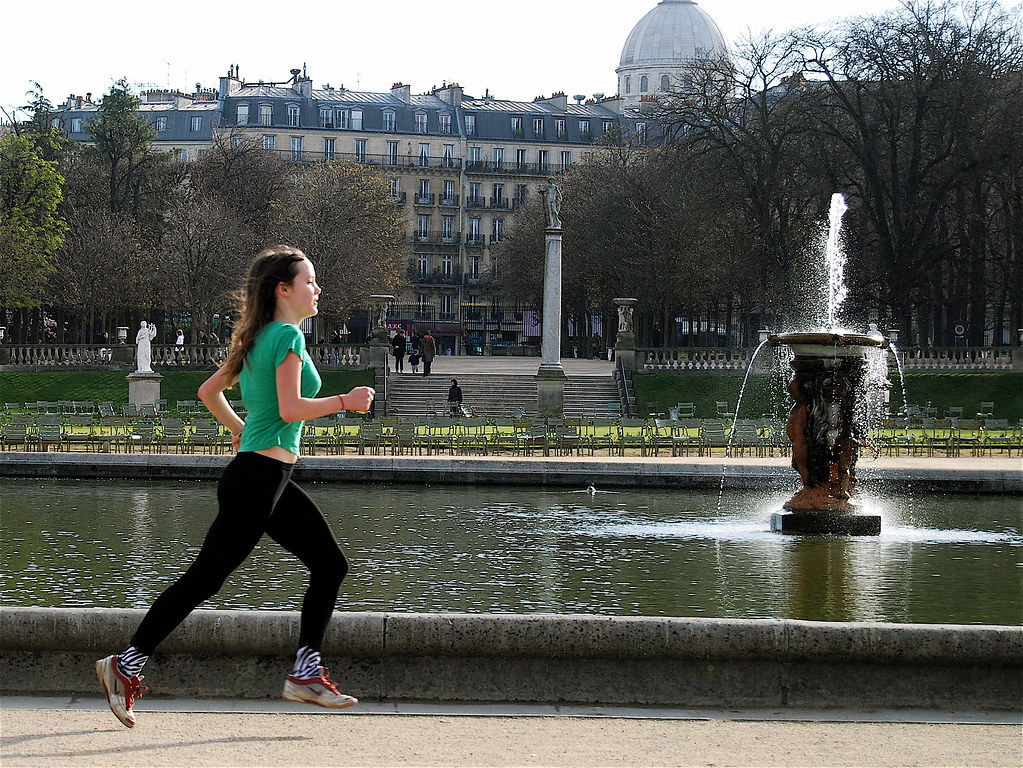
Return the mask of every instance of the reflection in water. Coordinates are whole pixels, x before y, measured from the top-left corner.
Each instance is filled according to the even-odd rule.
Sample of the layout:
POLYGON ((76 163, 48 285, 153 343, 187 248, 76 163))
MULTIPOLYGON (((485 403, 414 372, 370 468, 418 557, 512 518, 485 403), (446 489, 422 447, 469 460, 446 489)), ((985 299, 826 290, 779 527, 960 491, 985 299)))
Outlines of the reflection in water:
MULTIPOLYGON (((1019 624, 1022 592, 1019 576, 1023 540, 1018 499, 966 497, 918 498, 910 520, 899 519, 900 500, 884 501, 885 526, 880 538, 792 538, 769 532, 769 511, 778 507, 778 495, 727 494, 719 512, 715 492, 639 491, 580 493, 539 489, 307 484, 308 490, 329 518, 353 565, 338 604, 340 610, 564 613, 960 623, 1019 624)), ((146 607, 191 561, 216 510, 212 484, 153 482, 142 488, 124 482, 8 481, 0 501, 0 605, 146 607)), ((297 609, 305 586, 305 569, 276 545, 265 540, 207 608, 297 609)))
MULTIPOLYGON (((135 543, 129 557, 127 573, 133 573, 144 563, 152 557, 152 532, 153 528, 152 519, 149 508, 149 489, 134 489, 130 495, 130 504, 129 509, 131 541, 135 543)), ((126 586, 131 597, 133 603, 138 604, 144 602, 148 593, 145 586, 138 579, 126 579, 126 586)))

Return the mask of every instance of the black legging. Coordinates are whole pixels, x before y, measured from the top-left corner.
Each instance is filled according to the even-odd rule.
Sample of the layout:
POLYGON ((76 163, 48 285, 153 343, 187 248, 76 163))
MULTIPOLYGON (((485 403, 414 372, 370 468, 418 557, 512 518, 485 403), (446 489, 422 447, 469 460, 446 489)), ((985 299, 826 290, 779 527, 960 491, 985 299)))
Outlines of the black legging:
POLYGON ((297 557, 310 571, 310 580, 303 602, 298 646, 320 650, 341 584, 348 571, 348 563, 322 513, 304 491, 291 480, 293 466, 253 452, 238 453, 225 469, 218 486, 219 511, 194 562, 181 577, 156 599, 136 631, 130 644, 148 656, 200 603, 216 594, 229 576, 250 554, 264 533, 297 557))

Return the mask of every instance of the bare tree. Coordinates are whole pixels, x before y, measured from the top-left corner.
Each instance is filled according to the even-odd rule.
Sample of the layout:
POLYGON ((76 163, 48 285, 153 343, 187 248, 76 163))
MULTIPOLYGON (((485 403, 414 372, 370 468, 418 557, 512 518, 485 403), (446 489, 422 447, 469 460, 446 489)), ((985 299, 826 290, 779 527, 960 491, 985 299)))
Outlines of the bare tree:
POLYGON ((826 85, 813 113, 840 160, 842 183, 851 189, 868 228, 866 250, 873 253, 886 288, 882 311, 890 311, 895 324, 914 333, 922 344, 934 339, 929 325, 948 313, 968 324, 969 343, 983 344, 990 304, 989 229, 984 223, 993 198, 985 191, 992 171, 996 176, 1005 170, 1005 145, 997 135, 1006 130, 1019 136, 1018 88, 1008 99, 1022 64, 1018 21, 1012 22, 995 2, 940 5, 923 0, 887 14, 857 19, 828 32, 803 34, 806 70, 826 85), (998 131, 990 130, 993 116, 1002 111, 998 131))
POLYGON ((78 312, 83 321, 78 328, 79 341, 91 341, 93 331, 110 330, 115 313, 152 305, 153 288, 149 253, 145 250, 138 227, 132 217, 110 212, 69 208, 66 213, 69 229, 63 248, 58 252, 55 273, 49 288, 50 300, 78 312))
POLYGON ((356 308, 366 308, 368 295, 396 292, 403 279, 402 271, 408 257, 405 235, 407 225, 399 208, 390 198, 386 180, 362 164, 347 161, 313 165, 295 173, 283 201, 274 211, 274 233, 280 241, 291 243, 305 250, 316 264, 318 279, 325 288, 319 306, 326 321, 335 320, 339 322, 356 308))
POLYGON ((160 243, 160 253, 156 274, 162 302, 167 307, 185 311, 191 315, 193 333, 211 328, 214 314, 227 315, 233 307, 233 294, 240 286, 252 250, 249 246, 250 233, 222 201, 205 191, 185 184, 176 192, 165 215, 165 228, 160 243))

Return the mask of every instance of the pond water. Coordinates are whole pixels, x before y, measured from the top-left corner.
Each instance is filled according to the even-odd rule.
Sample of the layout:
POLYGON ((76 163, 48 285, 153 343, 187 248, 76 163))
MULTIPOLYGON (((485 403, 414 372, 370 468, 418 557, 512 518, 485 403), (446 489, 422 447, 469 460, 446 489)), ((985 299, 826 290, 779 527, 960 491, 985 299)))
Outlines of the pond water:
MULTIPOLYGON (((1019 625, 1023 600, 1023 514, 1018 497, 942 496, 884 499, 874 505, 884 521, 880 538, 797 538, 769 532, 769 515, 787 495, 725 493, 719 509, 717 492, 631 490, 614 493, 502 487, 343 485, 305 483, 305 488, 326 513, 353 566, 338 603, 338 610, 416 612, 543 613, 1019 625)), ((214 485, 200 482, 151 482, 144 486, 122 481, 4 480, 0 503, 0 606, 145 607, 190 563, 215 512, 214 485)), ((304 569, 267 538, 206 608, 298 610, 304 586, 304 569)))

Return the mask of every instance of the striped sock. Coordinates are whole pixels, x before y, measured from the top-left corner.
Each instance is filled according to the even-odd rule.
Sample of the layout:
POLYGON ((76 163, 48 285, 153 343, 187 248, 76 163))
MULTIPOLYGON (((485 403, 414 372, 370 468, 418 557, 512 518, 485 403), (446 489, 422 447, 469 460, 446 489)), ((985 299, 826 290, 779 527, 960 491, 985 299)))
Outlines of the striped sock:
POLYGON ((125 651, 118 655, 118 659, 117 666, 122 675, 129 678, 139 675, 139 674, 148 660, 149 656, 141 653, 138 649, 133 646, 129 646, 125 651))
POLYGON ((321 652, 306 646, 304 646, 298 650, 292 676, 298 679, 310 679, 321 675, 321 652))

